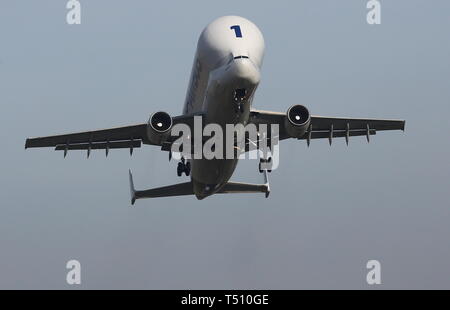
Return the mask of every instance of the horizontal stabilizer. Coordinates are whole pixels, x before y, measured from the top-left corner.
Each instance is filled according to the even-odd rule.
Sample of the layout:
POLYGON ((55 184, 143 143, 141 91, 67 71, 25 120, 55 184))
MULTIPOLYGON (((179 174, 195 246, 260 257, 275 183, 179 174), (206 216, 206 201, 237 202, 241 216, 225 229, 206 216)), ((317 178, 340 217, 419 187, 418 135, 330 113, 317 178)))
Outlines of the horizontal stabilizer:
POLYGON ((268 184, 253 184, 247 183, 233 182, 229 182, 217 193, 257 193, 261 192, 266 194, 266 198, 267 197, 270 191, 268 184))
POLYGON ((192 182, 181 183, 172 185, 166 186, 145 190, 135 190, 132 175, 130 169, 129 174, 131 201, 132 205, 134 204, 136 199, 166 197, 175 196, 194 195, 193 189, 192 182))
POLYGON ((146 198, 150 198, 165 197, 174 196, 193 195, 193 187, 191 182, 184 182, 186 183, 181 183, 152 189, 139 191, 135 191, 135 199, 146 198))

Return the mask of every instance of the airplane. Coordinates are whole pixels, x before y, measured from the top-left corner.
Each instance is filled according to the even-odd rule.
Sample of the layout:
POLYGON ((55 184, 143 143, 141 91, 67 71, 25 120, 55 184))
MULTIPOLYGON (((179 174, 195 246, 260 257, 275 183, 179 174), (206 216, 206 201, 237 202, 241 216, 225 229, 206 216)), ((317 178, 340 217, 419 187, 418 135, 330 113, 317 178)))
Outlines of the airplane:
MULTIPOLYGON (((405 120, 330 117, 311 115, 308 109, 301 105, 293 105, 285 112, 275 112, 252 109, 253 98, 260 81, 260 69, 262 65, 265 45, 263 35, 256 25, 243 17, 235 16, 224 16, 213 21, 204 29, 199 37, 192 70, 182 114, 174 117, 165 112, 160 111, 152 114, 147 122, 129 126, 26 139, 25 148, 51 147, 64 152, 64 158, 69 150, 86 150, 88 158, 92 150, 104 149, 107 156, 110 149, 127 148, 132 155, 134 149, 146 145, 154 145, 169 153, 169 161, 172 156, 172 149, 175 139, 170 133, 175 124, 183 124, 192 127, 194 119, 200 117, 205 124, 232 124, 279 125, 278 141, 290 138, 306 140, 308 147, 312 139, 328 139, 331 146, 332 138, 343 137, 348 145, 349 137, 356 136, 366 136, 368 143, 371 135, 383 130, 405 130, 405 120)), ((253 184, 230 181, 240 158, 226 159, 194 159, 181 157, 177 167, 177 176, 190 176, 190 181, 182 183, 145 190, 135 190, 131 169, 129 173, 129 178, 132 206, 137 199, 189 195, 193 195, 200 200, 214 194, 227 193, 264 193, 267 198, 270 192, 268 173, 271 169, 261 168, 261 162, 271 162, 271 157, 260 158, 260 172, 264 174, 264 184, 253 184)), ((242 153, 249 151, 250 141, 245 141, 245 148, 238 151, 242 153)))

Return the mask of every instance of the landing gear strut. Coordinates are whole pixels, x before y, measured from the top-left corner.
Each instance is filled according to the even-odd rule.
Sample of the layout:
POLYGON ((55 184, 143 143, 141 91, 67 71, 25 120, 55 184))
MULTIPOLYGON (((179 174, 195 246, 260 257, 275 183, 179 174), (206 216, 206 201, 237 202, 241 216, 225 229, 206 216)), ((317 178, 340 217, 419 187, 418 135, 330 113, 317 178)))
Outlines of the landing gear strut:
POLYGON ((268 175, 271 171, 272 165, 272 158, 270 157, 266 158, 268 159, 262 158, 260 158, 259 168, 259 172, 263 174, 264 178, 265 196, 267 199, 270 193, 270 187, 268 175))
POLYGON ((182 161, 178 163, 177 168, 177 174, 180 178, 184 171, 187 177, 188 176, 190 175, 191 167, 191 166, 190 162, 186 162, 184 158, 182 156, 181 160, 182 161))
POLYGON ((236 113, 243 113, 244 111, 244 103, 238 103, 236 107, 236 113))

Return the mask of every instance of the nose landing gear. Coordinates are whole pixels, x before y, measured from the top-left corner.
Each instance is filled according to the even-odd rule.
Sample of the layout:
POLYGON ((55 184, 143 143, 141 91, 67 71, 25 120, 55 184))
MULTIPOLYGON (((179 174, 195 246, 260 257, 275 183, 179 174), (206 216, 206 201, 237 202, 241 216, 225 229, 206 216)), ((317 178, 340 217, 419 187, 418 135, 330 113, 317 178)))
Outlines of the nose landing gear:
POLYGON ((177 174, 180 178, 182 174, 185 173, 186 176, 190 176, 191 166, 190 162, 186 162, 184 158, 182 156, 181 160, 182 161, 178 163, 177 168, 177 174))
POLYGON ((238 113, 243 113, 245 108, 244 104, 247 98, 247 89, 243 88, 242 88, 234 90, 234 94, 235 108, 235 112, 238 113))

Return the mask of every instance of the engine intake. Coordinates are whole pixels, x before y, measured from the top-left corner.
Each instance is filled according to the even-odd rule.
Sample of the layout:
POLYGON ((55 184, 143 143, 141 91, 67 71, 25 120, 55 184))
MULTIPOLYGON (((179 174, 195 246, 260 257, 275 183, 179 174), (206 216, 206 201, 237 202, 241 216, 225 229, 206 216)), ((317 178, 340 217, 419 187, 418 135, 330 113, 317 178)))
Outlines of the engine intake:
POLYGON ((288 110, 286 115, 285 124, 285 128, 290 137, 297 138, 301 138, 305 133, 309 126, 310 122, 310 114, 307 108, 301 105, 292 105, 288 110))
POLYGON ((151 115, 148 122, 147 131, 147 135, 149 140, 153 143, 158 144, 169 134, 172 127, 173 122, 172 121, 172 117, 168 113, 160 111, 162 112, 157 112, 151 115))

